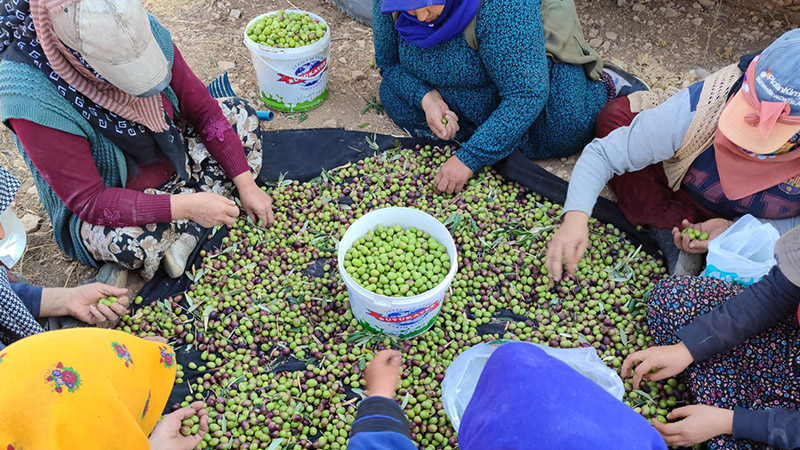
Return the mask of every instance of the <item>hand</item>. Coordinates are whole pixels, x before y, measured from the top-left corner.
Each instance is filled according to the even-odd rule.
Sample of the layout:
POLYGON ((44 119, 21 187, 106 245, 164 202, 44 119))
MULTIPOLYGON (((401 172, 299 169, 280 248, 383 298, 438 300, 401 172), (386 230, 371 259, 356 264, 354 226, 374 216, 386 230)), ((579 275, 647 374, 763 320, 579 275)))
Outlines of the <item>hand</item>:
POLYGON ((668 420, 683 419, 676 422, 664 424, 654 420, 653 424, 669 446, 680 447, 689 447, 706 441, 721 434, 733 434, 733 421, 734 411, 705 405, 692 405, 675 409, 667 416, 668 420))
POLYGON ((577 265, 587 248, 589 239, 588 222, 588 215, 581 211, 568 211, 565 216, 563 223, 554 236, 549 245, 546 257, 546 268, 554 281, 560 281, 562 277, 562 265, 565 264, 568 277, 574 277, 577 271, 577 265))
POLYGON ((691 227, 708 234, 709 238, 702 241, 694 240, 690 240, 688 234, 684 236, 679 228, 674 227, 672 233, 675 245, 681 250, 690 253, 704 253, 708 251, 708 242, 718 236, 733 224, 733 221, 719 218, 715 218, 699 224, 692 224, 687 220, 683 220, 682 225, 683 228, 691 227))
POLYGON ((239 215, 239 210, 235 203, 231 200, 218 194, 207 192, 197 192, 199 193, 171 195, 171 208, 173 220, 181 220, 186 219, 195 221, 200 225, 207 228, 213 227, 219 225, 233 225, 239 215))
POLYGON ((427 122, 431 131, 438 137, 443 140, 450 140, 454 138, 459 130, 458 117, 449 107, 445 102, 439 92, 435 90, 430 90, 423 98, 421 104, 422 108, 425 113, 427 122))
POLYGON ((622 377, 626 378, 630 376, 632 367, 635 365, 633 382, 633 387, 637 389, 642 379, 647 380, 656 381, 671 377, 681 373, 693 362, 693 358, 687 347, 682 343, 673 345, 653 347, 633 353, 626 358, 622 366, 621 373, 622 377), (649 373, 653 369, 657 369, 654 373, 649 373))
POLYGON ((238 189, 240 201, 245 212, 252 220, 260 225, 272 224, 274 221, 274 216, 272 208, 273 203, 272 198, 256 185, 249 173, 245 173, 251 182, 238 189))
POLYGON ((151 450, 193 450, 203 439, 208 430, 208 415, 203 402, 197 401, 184 408, 178 410, 163 417, 150 435, 149 440, 151 450), (196 415, 200 418, 199 425, 199 430, 197 434, 187 436, 183 436, 181 432, 182 421, 193 416, 196 415))
POLYGON ((395 350, 382 350, 377 354, 367 366, 365 370, 365 378, 367 390, 371 396, 381 396, 389 398, 393 398, 400 383, 400 367, 402 360, 402 356, 400 352, 395 350))
POLYGON ((121 317, 128 313, 127 308, 130 304, 130 300, 126 297, 127 289, 115 287, 101 283, 94 283, 71 288, 43 288, 40 311, 40 317, 49 317, 69 315, 89 324, 105 327, 109 327, 115 325, 121 317), (118 297, 118 301, 109 307, 98 303, 100 299, 110 296, 118 297))
POLYGON ((469 180, 473 174, 472 170, 463 163, 453 154, 442 166, 436 176, 434 182, 434 190, 438 193, 446 193, 451 194, 459 192, 469 180))

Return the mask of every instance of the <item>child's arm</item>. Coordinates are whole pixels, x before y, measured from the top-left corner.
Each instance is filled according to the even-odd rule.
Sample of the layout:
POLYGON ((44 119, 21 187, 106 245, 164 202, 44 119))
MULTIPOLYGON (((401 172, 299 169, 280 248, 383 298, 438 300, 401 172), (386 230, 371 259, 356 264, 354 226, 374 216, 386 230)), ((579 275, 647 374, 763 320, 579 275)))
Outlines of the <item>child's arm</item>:
POLYGON ((407 420, 402 410, 393 398, 400 380, 400 372, 401 356, 399 352, 391 350, 385 350, 378 353, 366 368, 365 376, 369 397, 361 402, 356 419, 352 425, 350 439, 348 445, 348 450, 416 450, 416 446, 411 439, 409 425, 407 420))

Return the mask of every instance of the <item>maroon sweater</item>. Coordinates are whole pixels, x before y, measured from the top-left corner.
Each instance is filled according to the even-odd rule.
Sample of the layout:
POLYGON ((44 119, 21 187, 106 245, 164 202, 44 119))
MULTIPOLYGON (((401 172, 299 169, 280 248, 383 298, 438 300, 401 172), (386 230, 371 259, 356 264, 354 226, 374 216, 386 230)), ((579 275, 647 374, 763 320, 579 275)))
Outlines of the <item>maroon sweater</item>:
MULTIPOLYGON (((83 221, 91 224, 120 227, 172 221, 170 195, 145 194, 143 190, 160 186, 176 172, 165 156, 153 163, 140 166, 140 172, 133 178, 129 177, 125 188, 105 186, 94 162, 88 139, 21 119, 10 119, 10 124, 35 167, 60 199, 83 221)), ((218 102, 210 96, 205 86, 193 73, 175 46, 171 85, 177 96, 183 118, 197 130, 212 157, 220 163, 229 179, 250 170, 241 141, 223 114, 218 102)), ((174 118, 174 109, 163 93, 162 100, 165 110, 170 117, 174 118)))

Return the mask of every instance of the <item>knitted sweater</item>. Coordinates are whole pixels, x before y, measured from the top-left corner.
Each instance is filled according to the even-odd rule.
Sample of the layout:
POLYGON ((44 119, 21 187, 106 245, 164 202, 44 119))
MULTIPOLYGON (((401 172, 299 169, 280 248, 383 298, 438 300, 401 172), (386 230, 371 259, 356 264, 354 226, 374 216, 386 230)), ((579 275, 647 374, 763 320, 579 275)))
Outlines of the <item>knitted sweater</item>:
POLYGON ((438 90, 448 105, 459 117, 460 136, 472 136, 460 146, 456 156, 474 172, 507 156, 517 147, 531 159, 572 154, 580 150, 592 137, 595 118, 606 102, 606 91, 602 82, 593 82, 587 79, 583 67, 556 63, 547 58, 541 14, 541 0, 484 0, 477 16, 475 31, 479 45, 477 51, 469 47, 465 39, 458 37, 429 49, 425 49, 403 41, 395 29, 392 15, 380 13, 380 0, 374 0, 373 25, 376 62, 382 73, 381 99, 387 113, 401 126, 413 133, 427 128, 421 108, 421 100, 426 93, 434 89, 438 90))
MULTIPOLYGON (((0 64, 0 117, 7 126, 9 119, 22 119, 88 139, 99 175, 106 186, 124 186, 127 179, 127 168, 123 152, 92 126, 58 92, 56 88, 41 71, 26 64, 3 60, 0 64)), ((17 138, 17 145, 31 171, 42 203, 50 218, 56 242, 64 252, 84 264, 99 267, 83 245, 80 236, 80 220, 52 190, 27 156, 25 150, 17 138)), ((151 16, 151 28, 171 67, 174 55, 172 39, 169 32, 151 16)), ((172 89, 168 87, 164 93, 179 116, 178 101, 172 89)))

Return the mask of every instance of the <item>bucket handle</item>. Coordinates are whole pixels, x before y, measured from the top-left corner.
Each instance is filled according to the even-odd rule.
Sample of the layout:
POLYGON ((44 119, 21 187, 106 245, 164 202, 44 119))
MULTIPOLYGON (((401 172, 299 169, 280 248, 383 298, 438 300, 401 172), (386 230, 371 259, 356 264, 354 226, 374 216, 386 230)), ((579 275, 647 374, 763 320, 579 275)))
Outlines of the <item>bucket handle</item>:
MULTIPOLYGON (((284 75, 280 70, 275 67, 264 57, 260 55, 256 54, 255 56, 263 63, 275 72, 284 75)), ((315 80, 321 75, 321 73, 314 76, 308 77, 292 75, 285 74, 285 75, 295 79, 306 81, 310 81, 315 80)))
POLYGON ((390 300, 388 301, 384 299, 378 298, 372 298, 372 301, 378 305, 382 307, 391 307, 392 305, 392 301, 390 300))

